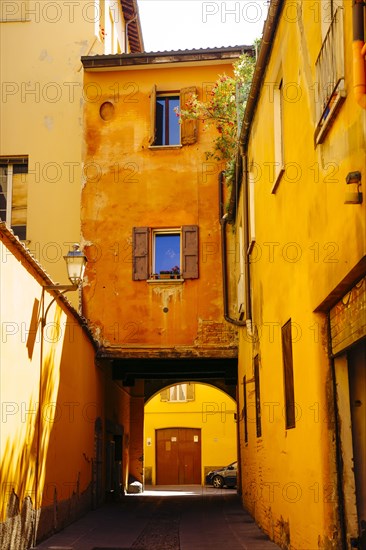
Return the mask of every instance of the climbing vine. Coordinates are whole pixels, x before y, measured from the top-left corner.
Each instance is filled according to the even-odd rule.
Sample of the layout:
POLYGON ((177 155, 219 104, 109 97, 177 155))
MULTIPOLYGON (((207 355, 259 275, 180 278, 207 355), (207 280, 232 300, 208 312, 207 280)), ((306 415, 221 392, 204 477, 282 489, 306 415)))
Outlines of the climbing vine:
POLYGON ((175 111, 181 122, 185 119, 194 119, 202 121, 205 129, 214 126, 218 134, 213 141, 213 146, 211 150, 205 152, 206 160, 211 159, 224 161, 226 180, 230 185, 235 169, 235 157, 238 145, 238 138, 254 70, 255 58, 244 52, 233 65, 233 76, 220 75, 210 91, 208 92, 206 101, 199 100, 197 94, 191 94, 185 105, 175 111))

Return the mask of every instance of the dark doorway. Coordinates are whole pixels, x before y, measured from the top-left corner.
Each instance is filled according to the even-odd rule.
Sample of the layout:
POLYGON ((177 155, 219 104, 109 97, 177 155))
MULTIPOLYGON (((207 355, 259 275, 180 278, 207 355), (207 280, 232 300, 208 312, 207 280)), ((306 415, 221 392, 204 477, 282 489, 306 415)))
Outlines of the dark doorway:
MULTIPOLYGON (((348 353, 348 363, 350 402, 352 426, 353 456, 356 491, 356 497, 357 511, 360 535, 366 539, 366 341, 364 341, 353 347, 348 353)), ((365 549, 365 546, 360 547, 365 549)))

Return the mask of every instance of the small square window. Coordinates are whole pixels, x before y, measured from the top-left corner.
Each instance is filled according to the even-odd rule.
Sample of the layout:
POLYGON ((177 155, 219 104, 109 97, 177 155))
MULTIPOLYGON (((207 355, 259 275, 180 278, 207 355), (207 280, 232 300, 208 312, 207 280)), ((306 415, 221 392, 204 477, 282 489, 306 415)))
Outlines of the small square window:
POLYGON ((154 83, 150 95, 150 128, 149 143, 151 147, 178 147, 195 143, 197 138, 197 120, 191 119, 186 119, 180 120, 177 111, 179 112, 180 108, 184 109, 191 98, 196 95, 197 90, 195 86, 184 88, 179 90, 161 91, 157 92, 157 87, 154 83))
POLYGON ((191 383, 183 383, 181 384, 177 384, 165 389, 160 393, 160 397, 161 401, 178 403, 182 403, 190 401, 194 401, 195 397, 195 385, 191 383))
POLYGON ((180 145, 180 129, 179 120, 174 109, 180 106, 179 96, 157 96, 156 101, 156 136, 155 145, 180 145))

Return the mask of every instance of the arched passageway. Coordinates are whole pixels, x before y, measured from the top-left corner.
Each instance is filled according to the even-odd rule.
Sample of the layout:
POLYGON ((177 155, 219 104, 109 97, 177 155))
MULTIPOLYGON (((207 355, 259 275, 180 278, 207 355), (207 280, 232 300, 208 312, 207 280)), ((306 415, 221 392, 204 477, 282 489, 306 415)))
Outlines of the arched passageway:
POLYGON ((144 408, 144 477, 145 485, 176 485, 197 484, 204 485, 207 472, 235 461, 237 453, 236 403, 228 394, 211 385, 188 382, 166 386, 149 399, 144 408))

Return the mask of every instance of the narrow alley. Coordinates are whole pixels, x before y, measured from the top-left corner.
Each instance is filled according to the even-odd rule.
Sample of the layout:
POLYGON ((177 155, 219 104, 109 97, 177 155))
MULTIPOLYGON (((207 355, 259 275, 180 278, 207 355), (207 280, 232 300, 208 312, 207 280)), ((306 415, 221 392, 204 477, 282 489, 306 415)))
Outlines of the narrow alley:
POLYGON ((61 532, 37 546, 38 550, 197 550, 213 550, 217 549, 238 550, 274 550, 279 547, 275 544, 258 528, 249 514, 242 508, 239 497, 235 490, 207 488, 196 486, 168 486, 154 487, 154 491, 148 489, 142 494, 125 495, 118 503, 111 503, 91 512, 61 532))

